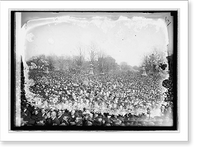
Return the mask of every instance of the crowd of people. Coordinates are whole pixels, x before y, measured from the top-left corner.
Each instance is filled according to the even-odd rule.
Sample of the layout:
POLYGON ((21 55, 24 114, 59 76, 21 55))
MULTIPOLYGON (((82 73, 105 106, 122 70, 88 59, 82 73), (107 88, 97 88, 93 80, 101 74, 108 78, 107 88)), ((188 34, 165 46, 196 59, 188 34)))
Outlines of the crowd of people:
POLYGON ((166 105, 161 105, 164 100, 164 97, 161 84, 162 84, 161 79, 158 75, 143 76, 139 73, 109 74, 90 75, 82 74, 71 74, 63 72, 55 71, 54 72, 44 73, 32 73, 29 78, 34 80, 34 85, 29 87, 30 92, 34 93, 36 100, 34 101, 27 101, 26 105, 23 106, 21 111, 22 125, 25 126, 41 125, 46 126, 60 125, 67 126, 147 126, 172 124, 172 111, 170 106, 166 105))
POLYGON ((52 109, 45 110, 44 108, 40 109, 30 105, 28 106, 27 104, 27 106, 22 112, 22 122, 21 120, 22 126, 159 126, 168 125, 168 126, 172 125, 172 119, 168 116, 159 116, 152 118, 150 118, 150 111, 148 115, 148 108, 147 110, 147 114, 143 113, 138 115, 134 115, 130 113, 124 114, 125 115, 117 114, 113 114, 96 112, 92 111, 92 112, 84 108, 83 110, 72 110, 72 111, 65 109, 66 110, 52 109))

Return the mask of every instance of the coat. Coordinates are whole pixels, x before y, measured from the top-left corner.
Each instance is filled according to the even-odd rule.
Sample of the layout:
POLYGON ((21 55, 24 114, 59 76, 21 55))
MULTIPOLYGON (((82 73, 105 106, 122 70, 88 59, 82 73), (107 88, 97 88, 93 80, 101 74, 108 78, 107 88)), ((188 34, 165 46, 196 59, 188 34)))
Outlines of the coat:
POLYGON ((56 116, 53 120, 52 118, 52 122, 53 126, 59 126, 60 124, 60 122, 56 116))

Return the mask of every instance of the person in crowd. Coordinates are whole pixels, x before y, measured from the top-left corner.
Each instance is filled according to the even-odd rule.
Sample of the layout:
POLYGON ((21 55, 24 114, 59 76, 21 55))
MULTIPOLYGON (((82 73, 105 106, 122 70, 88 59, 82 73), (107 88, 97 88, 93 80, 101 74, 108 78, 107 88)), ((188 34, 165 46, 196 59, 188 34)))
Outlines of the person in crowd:
POLYGON ((46 111, 45 122, 45 126, 52 126, 53 124, 51 116, 51 112, 49 110, 47 113, 46 111))
POLYGON ((59 121, 60 124, 62 124, 63 119, 64 115, 62 114, 64 114, 61 109, 60 111, 59 109, 57 117, 59 121))
POLYGON ((147 109, 147 114, 150 120, 151 115, 151 111, 149 107, 147 109))
POLYGON ((36 108, 32 113, 30 119, 29 120, 29 124, 32 125, 37 125, 37 124, 39 121, 38 111, 36 108))
POLYGON ((31 117, 31 112, 29 111, 27 107, 23 107, 25 108, 21 111, 21 118, 23 121, 24 126, 25 124, 29 124, 31 117))
MULTIPOLYGON (((44 109, 40 109, 42 110, 38 110, 37 117, 37 122, 36 122, 38 126, 42 126, 46 123, 44 123, 45 119, 45 114, 46 116, 45 111, 44 109)), ((37 110, 36 109, 36 111, 37 111, 37 110)))
POLYGON ((76 121, 75 110, 72 110, 70 116, 69 115, 69 120, 70 126, 75 126, 76 125, 76 121))
POLYGON ((58 118, 57 119, 57 115, 56 111, 52 111, 51 113, 51 117, 53 126, 59 126, 60 124, 60 122, 58 118))

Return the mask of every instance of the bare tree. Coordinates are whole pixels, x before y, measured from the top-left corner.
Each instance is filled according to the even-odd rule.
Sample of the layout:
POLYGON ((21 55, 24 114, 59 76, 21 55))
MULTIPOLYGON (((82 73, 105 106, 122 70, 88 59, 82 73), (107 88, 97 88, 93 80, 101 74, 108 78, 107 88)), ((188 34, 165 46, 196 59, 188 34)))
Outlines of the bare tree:
POLYGON ((128 71, 132 69, 132 67, 125 62, 121 62, 120 65, 121 72, 122 71, 128 71))
POLYGON ((80 45, 77 49, 78 51, 78 55, 73 57, 73 60, 74 66, 75 67, 71 68, 76 70, 76 72, 80 73, 83 67, 85 62, 85 58, 83 50, 81 46, 80 45))
POLYGON ((92 43, 89 51, 90 62, 94 65, 95 61, 97 57, 97 51, 98 53, 97 48, 95 45, 95 44, 92 43))
POLYGON ((98 54, 98 61, 97 59, 98 70, 100 73, 104 73, 105 69, 104 71, 104 65, 105 59, 104 61, 105 57, 105 53, 104 55, 103 51, 99 51, 98 54))

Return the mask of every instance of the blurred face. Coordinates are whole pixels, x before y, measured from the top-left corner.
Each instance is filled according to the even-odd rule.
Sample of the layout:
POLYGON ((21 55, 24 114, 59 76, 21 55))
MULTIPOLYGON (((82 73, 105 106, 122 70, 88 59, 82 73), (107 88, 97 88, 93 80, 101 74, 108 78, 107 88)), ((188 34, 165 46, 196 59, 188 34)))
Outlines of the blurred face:
POLYGON ((99 122, 102 122, 102 118, 99 118, 99 122))
POLYGON ((75 113, 75 111, 73 109, 71 112, 71 115, 74 115, 75 113))
POLYGON ((42 111, 43 115, 45 112, 45 110, 43 108, 42 111))
POLYGON ((35 112, 36 116, 38 113, 37 109, 35 112))
POLYGON ((97 115, 96 113, 94 117, 98 117, 98 113, 97 115))
POLYGON ((67 116, 65 116, 64 115, 63 120, 67 121, 67 116))
POLYGON ((53 118, 56 117, 56 112, 54 110, 51 114, 52 119, 53 118))
POLYGON ((58 115, 62 115, 62 111, 60 111, 59 110, 58 115))
POLYGON ((85 114, 85 119, 88 119, 89 117, 88 113, 86 116, 85 114))

